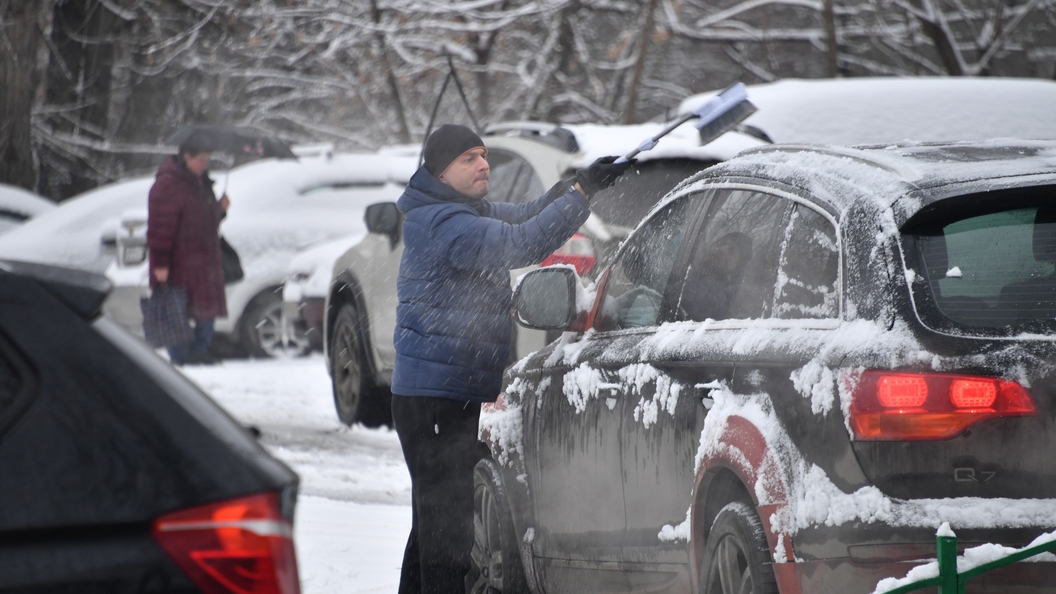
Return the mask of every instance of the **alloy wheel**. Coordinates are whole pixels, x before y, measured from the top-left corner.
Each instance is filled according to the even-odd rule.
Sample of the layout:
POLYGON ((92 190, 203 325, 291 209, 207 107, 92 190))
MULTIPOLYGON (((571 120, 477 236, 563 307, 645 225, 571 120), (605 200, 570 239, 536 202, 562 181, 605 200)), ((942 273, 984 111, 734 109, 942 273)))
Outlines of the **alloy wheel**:
POLYGON ((303 332, 298 332, 292 323, 287 322, 282 314, 282 301, 274 300, 269 302, 262 308, 254 326, 254 337, 261 351, 266 355, 273 358, 283 358, 303 356, 309 352, 311 347, 308 339, 303 332))
POLYGON ((350 425, 356 421, 357 412, 363 389, 363 380, 359 352, 359 343, 357 331, 350 312, 346 310, 340 313, 337 319, 331 350, 333 362, 333 383, 335 402, 339 418, 345 425, 350 425))

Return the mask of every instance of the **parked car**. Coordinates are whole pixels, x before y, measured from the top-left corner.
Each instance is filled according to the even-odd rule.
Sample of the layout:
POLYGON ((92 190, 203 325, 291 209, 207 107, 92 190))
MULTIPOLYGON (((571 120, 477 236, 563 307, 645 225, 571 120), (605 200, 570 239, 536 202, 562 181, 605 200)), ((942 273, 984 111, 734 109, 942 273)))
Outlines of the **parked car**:
MULTIPOLYGON (((226 190, 233 202, 220 231, 239 257, 244 277, 225 286, 229 316, 216 320, 217 346, 253 356, 272 356, 286 353, 287 347, 297 350, 297 343, 283 342, 281 318, 281 289, 290 260, 300 251, 315 244, 363 230, 363 210, 368 204, 397 197, 416 166, 412 158, 366 154, 335 154, 325 151, 293 161, 260 160, 213 175, 218 194, 226 190)), ((0 256, 56 264, 105 273, 115 285, 105 305, 106 314, 137 335, 142 335, 139 300, 149 289, 145 241, 147 197, 155 176, 148 175, 105 186, 71 199, 59 207, 0 238, 0 256)))
MULTIPOLYGON (((322 336, 327 367, 332 376, 335 404, 340 420, 348 425, 359 421, 372 425, 389 422, 390 383, 395 357, 393 342, 397 298, 396 281, 404 246, 401 237, 402 218, 393 201, 372 206, 366 213, 368 234, 335 261, 325 294, 299 288, 290 292, 301 300, 285 305, 287 312, 312 312, 323 299, 322 336)), ((542 264, 570 264, 586 275, 617 245, 655 201, 691 173, 732 156, 744 148, 761 144, 760 140, 741 134, 731 133, 702 148, 694 127, 687 125, 661 140, 655 152, 644 153, 624 181, 592 197, 592 209, 608 218, 593 213, 577 234, 542 264)), ((483 135, 491 168, 490 200, 521 203, 538 197, 559 180, 598 158, 620 150, 629 151, 664 127, 659 123, 630 126, 580 126, 566 128, 547 124, 513 123, 491 128, 483 135)), ((516 333, 513 355, 517 359, 544 346, 551 338, 546 332, 522 329, 516 333)), ((313 278, 309 270, 291 270, 291 278, 313 278)), ((511 271, 511 282, 528 269, 511 271)))
MULTIPOLYGON (((629 237, 589 290, 570 267, 543 268, 523 277, 514 297, 515 317, 527 327, 562 330, 561 338, 508 370, 502 398, 483 413, 480 428, 491 453, 475 469, 475 561, 481 577, 473 591, 620 592, 869 593, 883 577, 901 577, 922 559, 934 558, 936 528, 949 521, 963 547, 986 542, 1019 547, 1056 527, 1056 461, 1046 445, 1056 430, 1056 141, 993 141, 956 143, 910 143, 861 149, 786 144, 754 149, 697 174, 663 199, 629 237)), ((1044 559, 991 572, 984 581, 1005 592, 1051 592, 1056 564, 1044 559)))
POLYGON ((269 454, 218 405, 136 338, 100 313, 110 284, 105 277, 83 271, 10 261, 0 262, 0 562, 0 590, 15 592, 270 592, 293 594, 300 592, 293 535, 298 478, 289 468, 269 454))
MULTIPOLYGON (((882 144, 908 141, 956 141, 1001 138, 1056 139, 1056 123, 1051 107, 1056 101, 1056 81, 1035 78, 967 77, 861 77, 854 78, 802 80, 790 79, 747 86, 749 97, 758 110, 744 122, 746 128, 777 143, 809 143, 847 145, 882 144)), ((716 93, 704 93, 684 99, 677 112, 687 114, 716 93)))
POLYGON ((0 184, 0 235, 17 227, 32 218, 54 208, 55 203, 39 195, 19 187, 6 184, 0 184))
POLYGON ((102 274, 113 259, 114 240, 120 216, 127 209, 145 209, 147 193, 154 180, 153 175, 135 177, 101 187, 67 199, 54 208, 48 209, 25 223, 0 236, 0 257, 64 266, 102 274))
POLYGON ((288 275, 283 285, 283 327, 289 344, 287 348, 292 354, 306 354, 313 350, 322 350, 322 334, 325 299, 329 285, 334 262, 348 250, 362 241, 366 234, 365 228, 362 232, 342 237, 302 251, 292 259, 288 268, 288 275))

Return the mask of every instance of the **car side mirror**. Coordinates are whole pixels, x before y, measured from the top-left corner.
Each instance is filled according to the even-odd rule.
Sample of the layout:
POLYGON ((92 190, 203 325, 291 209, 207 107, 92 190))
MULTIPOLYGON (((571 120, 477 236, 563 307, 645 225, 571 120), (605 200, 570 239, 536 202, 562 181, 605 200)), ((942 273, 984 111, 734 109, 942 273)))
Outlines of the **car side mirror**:
POLYGON ((368 205, 364 217, 368 232, 386 235, 390 238, 390 245, 394 248, 400 239, 401 215, 394 202, 386 202, 368 205))
POLYGON ((100 239, 100 253, 106 255, 116 256, 117 250, 117 233, 115 229, 107 228, 101 232, 100 239))
POLYGON ((576 306, 577 289, 580 281, 575 271, 571 268, 557 267, 548 267, 535 270, 523 276, 514 293, 513 301, 516 320, 520 324, 529 328, 545 330, 567 330, 576 319, 578 312, 576 306))

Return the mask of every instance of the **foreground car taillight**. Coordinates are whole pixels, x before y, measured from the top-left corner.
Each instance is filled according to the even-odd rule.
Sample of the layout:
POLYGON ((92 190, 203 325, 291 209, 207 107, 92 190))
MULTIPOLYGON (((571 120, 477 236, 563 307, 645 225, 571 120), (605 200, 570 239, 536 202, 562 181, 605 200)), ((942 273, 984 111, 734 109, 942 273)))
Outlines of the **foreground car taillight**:
POLYGON ((582 234, 576 233, 564 244, 543 261, 539 266, 544 267, 556 264, 568 264, 573 266, 578 274, 582 276, 588 274, 596 264, 596 257, 591 240, 582 234))
POLYGON ((991 377, 924 373, 900 373, 880 371, 864 371, 855 379, 847 378, 853 386, 850 423, 855 439, 866 441, 901 441, 949 439, 958 435, 972 425, 992 418, 1030 416, 1037 414, 1034 402, 1026 389, 1016 382, 991 377))
POLYGON ((293 540, 293 526, 281 515, 277 493, 267 493, 219 502, 167 514, 153 522, 152 535, 165 551, 202 591, 208 594, 252 593, 257 594, 298 594, 300 590, 293 540))

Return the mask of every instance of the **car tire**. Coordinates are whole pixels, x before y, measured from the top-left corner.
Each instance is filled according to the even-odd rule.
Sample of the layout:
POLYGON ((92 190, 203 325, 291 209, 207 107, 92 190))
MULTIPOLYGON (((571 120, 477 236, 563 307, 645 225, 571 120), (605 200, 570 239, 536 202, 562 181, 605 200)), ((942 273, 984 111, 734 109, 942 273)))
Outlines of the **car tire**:
POLYGON ((717 514, 707 539, 699 591, 711 594, 779 594, 773 570, 772 558, 762 524, 756 512, 749 503, 738 501, 726 505, 717 514))
POLYGON ((292 332, 284 332, 284 326, 292 327, 292 324, 285 324, 282 315, 282 300, 280 288, 266 290, 254 297, 244 311, 240 320, 241 342, 248 356, 256 358, 285 358, 306 356, 311 350, 310 340, 302 333, 292 332))
POLYGON ((476 465, 474 473, 474 542, 471 550, 472 568, 470 576, 467 580, 467 593, 472 594, 529 594, 527 584, 508 499, 498 466, 492 458, 484 458, 476 465))
POLYGON ((369 375, 365 360, 365 342, 355 308, 345 303, 340 309, 335 319, 330 345, 332 386, 335 405, 339 420, 344 424, 350 426, 356 422, 369 427, 391 425, 391 393, 387 388, 375 386, 369 375))

